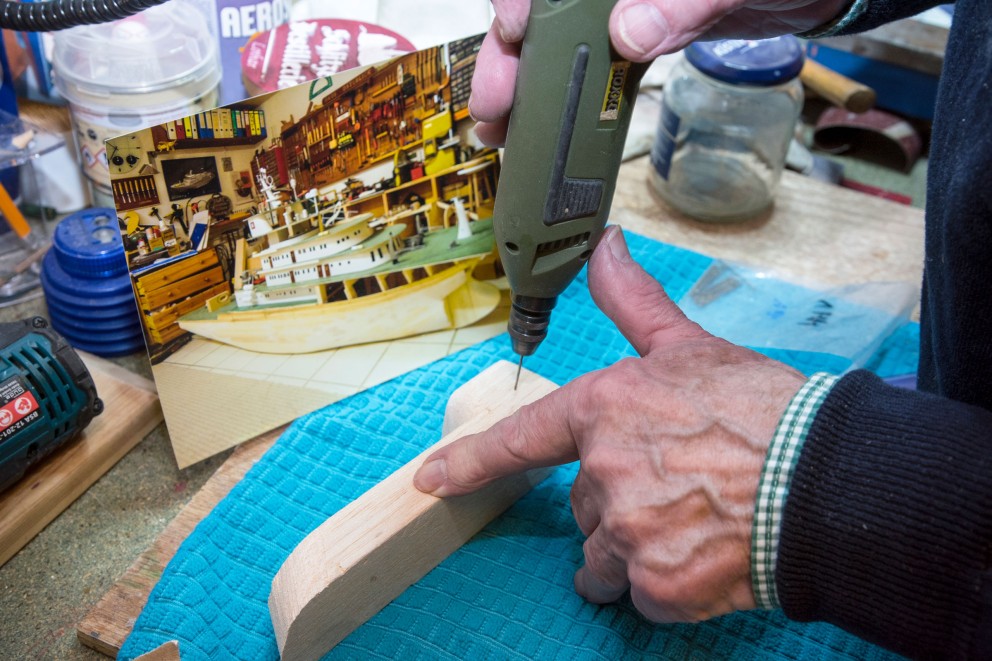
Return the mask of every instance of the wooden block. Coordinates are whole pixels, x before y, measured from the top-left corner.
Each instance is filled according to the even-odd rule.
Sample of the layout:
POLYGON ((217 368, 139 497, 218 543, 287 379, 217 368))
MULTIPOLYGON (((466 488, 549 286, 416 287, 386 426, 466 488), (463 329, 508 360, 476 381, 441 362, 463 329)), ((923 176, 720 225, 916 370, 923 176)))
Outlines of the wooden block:
POLYGON ((35 466, 15 485, 0 495, 0 566, 8 560, 163 420, 154 383, 98 357, 79 352, 91 375, 105 407, 76 440, 69 443, 35 466))
POLYGON ((111 657, 116 657, 145 604, 150 593, 181 544, 195 527, 223 498, 285 430, 284 425, 238 447, 145 551, 135 561, 124 574, 76 626, 77 639, 85 645, 111 657))
POLYGON ((178 643, 177 641, 170 641, 157 648, 136 658, 136 661, 180 661, 181 659, 178 643))
POLYGON ((411 480, 426 456, 453 440, 485 429, 523 405, 550 393, 557 386, 533 373, 523 371, 518 390, 512 389, 518 366, 502 361, 465 384, 452 397, 451 415, 469 419, 446 434, 439 442, 331 517, 305 538, 285 561, 273 581, 269 605, 282 660, 317 659, 447 557, 545 477, 551 469, 542 469, 500 480, 471 495, 443 500, 416 490, 411 480))

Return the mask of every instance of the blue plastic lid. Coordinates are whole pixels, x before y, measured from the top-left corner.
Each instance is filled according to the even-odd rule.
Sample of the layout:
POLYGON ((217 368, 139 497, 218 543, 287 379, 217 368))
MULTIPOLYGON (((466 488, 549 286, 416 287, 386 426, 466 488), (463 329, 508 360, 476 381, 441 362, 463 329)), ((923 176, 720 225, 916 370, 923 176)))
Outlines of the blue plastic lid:
POLYGON ((51 249, 42 260, 40 279, 47 299, 55 299, 78 316, 84 318, 104 316, 115 316, 130 313, 137 316, 137 307, 130 286, 130 280, 128 276, 98 279, 84 279, 67 274, 62 267, 51 249))
POLYGON ((762 40, 728 40, 693 43, 685 49, 686 58, 692 65, 705 74, 726 83, 759 86, 772 86, 790 81, 798 75, 803 65, 803 51, 800 41, 791 35, 762 40))
POLYGON ((53 237, 53 247, 60 266, 69 274, 83 278, 102 278, 127 273, 127 264, 115 209, 97 207, 80 211, 65 218, 56 226, 53 237))
POLYGON ((75 333, 72 329, 65 327, 55 316, 50 319, 52 328, 65 338, 75 348, 103 357, 113 357, 127 355, 145 349, 144 335, 139 332, 137 335, 119 334, 88 335, 75 333))

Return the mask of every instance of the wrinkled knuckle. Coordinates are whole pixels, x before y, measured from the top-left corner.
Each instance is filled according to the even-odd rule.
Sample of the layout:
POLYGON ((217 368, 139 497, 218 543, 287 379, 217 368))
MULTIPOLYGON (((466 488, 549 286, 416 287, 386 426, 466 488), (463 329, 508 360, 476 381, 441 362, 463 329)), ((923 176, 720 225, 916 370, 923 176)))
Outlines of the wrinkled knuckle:
POLYGON ((626 373, 629 368, 629 362, 632 358, 625 358, 620 361, 610 368, 599 371, 591 375, 589 390, 589 394, 595 398, 593 403, 601 406, 603 402, 612 400, 625 389, 626 373))
POLYGON ((610 517, 612 522, 611 529, 611 533, 616 542, 627 548, 633 547, 639 539, 639 518, 636 512, 630 511, 621 511, 615 513, 610 517))
POLYGON ((599 575, 605 563, 604 554, 600 547, 592 543, 590 538, 583 543, 583 553, 585 566, 595 575, 599 575))
POLYGON ((644 609, 658 614, 653 618, 676 619, 682 622, 697 622, 704 619, 698 609, 692 606, 698 595, 698 590, 689 585, 676 574, 668 574, 639 586, 650 605, 644 609))
POLYGON ((481 466, 474 462, 458 464, 457 469, 450 466, 447 475, 447 482, 457 488, 471 490, 479 487, 490 481, 490 478, 481 466))
POLYGON ((607 537, 609 539, 614 539, 616 535, 616 518, 615 514, 610 507, 608 503, 603 503, 602 506, 600 528, 607 537))
POLYGON ((589 571, 601 581, 606 582, 611 582, 620 579, 621 581, 624 577, 613 576, 617 573, 617 555, 600 544, 594 544, 587 540, 583 546, 585 565, 589 571))
POLYGON ((604 405, 615 399, 615 383, 608 369, 584 375, 570 385, 571 402, 569 416, 578 429, 587 430, 593 429, 602 415, 604 405))
POLYGON ((502 443, 502 447, 509 459, 517 466, 528 466, 528 450, 533 442, 532 436, 533 431, 523 420, 521 416, 517 415, 505 419, 501 422, 499 437, 502 443))
POLYGON ((633 517, 626 513, 608 509, 602 516, 600 526, 606 536, 614 547, 624 554, 632 554, 637 548, 640 541, 638 537, 636 525, 633 517))
POLYGON ((585 453, 581 460, 581 471, 589 477, 591 482, 598 485, 602 482, 601 477, 609 475, 614 462, 609 452, 601 450, 594 446, 590 450, 585 453))
POLYGON ((641 358, 633 356, 626 356, 615 363, 614 367, 617 374, 625 374, 620 378, 627 379, 626 374, 629 370, 636 369, 641 364, 642 360, 641 358))

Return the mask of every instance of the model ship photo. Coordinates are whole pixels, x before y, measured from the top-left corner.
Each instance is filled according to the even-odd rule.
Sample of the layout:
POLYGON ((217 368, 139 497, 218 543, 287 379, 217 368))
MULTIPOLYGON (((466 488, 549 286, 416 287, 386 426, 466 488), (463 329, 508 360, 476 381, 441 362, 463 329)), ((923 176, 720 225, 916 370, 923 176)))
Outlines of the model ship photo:
POLYGON ((480 143, 468 107, 474 63, 483 35, 476 35, 161 124, 115 139, 136 156, 112 174, 112 185, 133 287, 156 384, 178 465, 183 468, 297 417, 506 331, 509 297, 496 250, 491 220, 500 170, 499 152, 480 143))
POLYGON ((188 191, 202 188, 213 180, 214 174, 210 172, 195 172, 189 171, 181 181, 171 184, 170 189, 178 191, 188 191))
POLYGON ((427 209, 411 208, 383 218, 367 212, 345 217, 342 202, 326 203, 313 198, 282 203, 271 177, 262 168, 258 188, 266 197, 265 210, 245 220, 254 244, 250 248, 244 238, 237 244, 235 270, 238 278, 232 294, 220 294, 207 300, 203 307, 180 318, 179 327, 204 337, 261 353, 311 352, 366 342, 373 342, 468 325, 488 315, 500 301, 500 289, 473 276, 474 270, 484 259, 492 260, 494 241, 491 219, 471 220, 460 198, 453 202, 455 225, 436 229, 413 229, 401 220, 427 216, 427 209))

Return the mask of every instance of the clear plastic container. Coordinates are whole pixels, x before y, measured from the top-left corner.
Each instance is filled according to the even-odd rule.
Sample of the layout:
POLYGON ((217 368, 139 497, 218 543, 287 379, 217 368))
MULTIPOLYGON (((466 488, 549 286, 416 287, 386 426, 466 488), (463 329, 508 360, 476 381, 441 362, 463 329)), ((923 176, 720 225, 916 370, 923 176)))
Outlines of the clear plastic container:
POLYGON ((83 172, 94 186, 95 203, 104 206, 114 206, 104 141, 142 128, 216 107, 221 71, 217 42, 197 0, 171 0, 133 16, 113 22, 79 27, 55 33, 53 55, 54 82, 61 95, 68 101, 83 172))
POLYGON ((691 44, 666 81, 659 125, 651 155, 651 180, 656 191, 666 202, 687 215, 709 222, 733 222, 755 217, 772 204, 804 98, 798 76, 803 64, 802 46, 794 36, 763 40, 731 40, 691 44))

